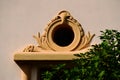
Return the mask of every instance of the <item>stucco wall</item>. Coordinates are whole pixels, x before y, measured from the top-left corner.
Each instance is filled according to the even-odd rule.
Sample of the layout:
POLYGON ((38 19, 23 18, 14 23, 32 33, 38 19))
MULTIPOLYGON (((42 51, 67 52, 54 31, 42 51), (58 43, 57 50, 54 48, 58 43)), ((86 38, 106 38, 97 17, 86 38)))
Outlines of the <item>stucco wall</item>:
POLYGON ((28 44, 36 44, 32 36, 37 34, 37 32, 41 32, 42 33, 44 29, 44 27, 53 17, 57 13, 61 10, 68 10, 73 16, 75 18, 82 24, 83 28, 85 31, 89 31, 96 34, 96 36, 92 42, 93 44, 99 42, 99 38, 98 37, 100 34, 100 30, 109 29, 115 29, 120 31, 120 0, 0 0, 0 80, 20 80, 20 69, 15 63, 13 60, 13 52, 20 49, 28 44))

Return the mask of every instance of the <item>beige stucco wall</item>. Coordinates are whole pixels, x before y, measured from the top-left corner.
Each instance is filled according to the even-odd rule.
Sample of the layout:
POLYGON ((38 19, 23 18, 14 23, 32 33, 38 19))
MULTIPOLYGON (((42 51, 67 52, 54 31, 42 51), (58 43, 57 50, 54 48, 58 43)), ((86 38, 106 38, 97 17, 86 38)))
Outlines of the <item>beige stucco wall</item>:
POLYGON ((111 29, 115 29, 120 31, 120 0, 0 0, 0 80, 20 80, 20 69, 15 63, 13 60, 13 52, 27 45, 28 44, 35 44, 35 42, 33 38, 32 37, 33 34, 37 34, 37 32, 41 32, 42 34, 45 25, 50 21, 53 16, 61 10, 68 10, 73 16, 75 18, 81 23, 85 31, 90 31, 91 33, 95 33, 97 37, 95 37, 92 43, 94 44, 95 43, 100 42, 98 37, 100 34, 100 30, 103 30, 107 28, 111 29))

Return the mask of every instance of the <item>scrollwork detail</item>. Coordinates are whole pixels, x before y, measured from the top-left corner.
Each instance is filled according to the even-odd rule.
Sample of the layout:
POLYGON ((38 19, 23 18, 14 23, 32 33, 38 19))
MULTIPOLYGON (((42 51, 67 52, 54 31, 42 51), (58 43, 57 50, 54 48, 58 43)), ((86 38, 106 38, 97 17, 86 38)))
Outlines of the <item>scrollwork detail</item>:
POLYGON ((79 26, 80 36, 80 42, 79 43, 73 51, 78 51, 84 49, 89 46, 91 41, 95 35, 96 34, 91 35, 89 31, 87 35, 86 36, 83 29, 80 23, 75 19, 74 19, 68 11, 62 10, 64 11, 59 12, 57 16, 51 20, 51 21, 47 26, 45 29, 44 34, 40 35, 39 31, 37 36, 33 35, 35 36, 33 36, 36 41, 37 41, 38 45, 38 46, 31 45, 26 47, 23 51, 24 52, 38 52, 47 50, 56 51, 50 47, 52 46, 47 44, 49 44, 49 41, 47 39, 47 33, 50 28, 50 25, 57 21, 60 21, 60 24, 63 24, 68 22, 71 21, 76 25, 77 25, 78 28, 79 26))

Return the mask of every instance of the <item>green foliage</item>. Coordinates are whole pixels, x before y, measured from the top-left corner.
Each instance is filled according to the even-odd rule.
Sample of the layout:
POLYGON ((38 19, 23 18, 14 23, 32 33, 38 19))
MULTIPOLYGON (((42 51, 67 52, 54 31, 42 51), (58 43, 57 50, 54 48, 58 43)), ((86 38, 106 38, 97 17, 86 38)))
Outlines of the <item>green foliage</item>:
POLYGON ((70 68, 66 68, 65 64, 60 64, 54 67, 53 68, 51 71, 48 71, 43 74, 43 79, 46 80, 120 80, 120 32, 119 32, 115 30, 104 30, 106 31, 101 31, 102 35, 101 33, 100 39, 103 41, 99 44, 95 45, 93 45, 93 49, 90 49, 90 51, 85 53, 76 54, 74 55, 78 57, 78 59, 74 60, 74 67, 70 68))

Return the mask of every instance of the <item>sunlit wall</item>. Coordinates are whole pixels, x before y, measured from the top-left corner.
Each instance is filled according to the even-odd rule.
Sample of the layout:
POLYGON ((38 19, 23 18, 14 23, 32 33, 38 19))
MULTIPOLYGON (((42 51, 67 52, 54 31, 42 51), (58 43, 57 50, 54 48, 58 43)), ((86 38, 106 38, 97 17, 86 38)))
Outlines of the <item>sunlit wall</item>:
POLYGON ((17 65, 13 60, 13 52, 23 48, 25 46, 29 44, 36 44, 35 40, 32 37, 32 35, 36 35, 38 31, 39 32, 42 33, 46 24, 60 11, 63 10, 67 10, 71 13, 73 17, 79 21, 82 25, 82 26, 85 31, 85 32, 89 31, 96 34, 96 36, 93 41, 92 44, 97 43, 101 42, 100 41, 98 36, 100 35, 100 30, 109 29, 115 29, 120 31, 120 0, 0 0, 0 80, 20 80, 20 69, 17 65))

